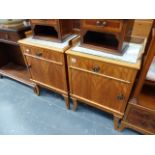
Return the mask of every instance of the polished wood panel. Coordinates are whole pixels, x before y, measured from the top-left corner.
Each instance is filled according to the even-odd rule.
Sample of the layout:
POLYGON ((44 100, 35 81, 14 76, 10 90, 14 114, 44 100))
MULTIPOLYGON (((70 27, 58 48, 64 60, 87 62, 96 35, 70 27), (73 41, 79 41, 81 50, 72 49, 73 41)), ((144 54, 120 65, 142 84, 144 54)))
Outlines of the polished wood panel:
POLYGON ((64 77, 65 73, 64 71, 63 64, 59 64, 61 65, 48 61, 49 60, 43 60, 31 57, 32 56, 26 56, 26 57, 31 74, 33 80, 44 83, 50 87, 50 86, 67 91, 67 89, 66 82, 64 77))
POLYGON ((62 63, 63 59, 63 54, 61 54, 53 50, 52 51, 50 50, 38 47, 30 46, 22 46, 24 54, 24 55, 31 56, 35 58, 41 59, 45 59, 51 61, 53 60, 53 62, 62 63))
POLYGON ((101 74, 105 75, 122 80, 123 80, 129 83, 134 81, 136 73, 137 73, 137 71, 132 69, 126 68, 122 66, 112 65, 114 64, 109 64, 104 62, 98 61, 96 61, 92 59, 83 58, 75 56, 69 56, 69 63, 70 67, 75 67, 87 70, 93 72, 97 74, 101 74))

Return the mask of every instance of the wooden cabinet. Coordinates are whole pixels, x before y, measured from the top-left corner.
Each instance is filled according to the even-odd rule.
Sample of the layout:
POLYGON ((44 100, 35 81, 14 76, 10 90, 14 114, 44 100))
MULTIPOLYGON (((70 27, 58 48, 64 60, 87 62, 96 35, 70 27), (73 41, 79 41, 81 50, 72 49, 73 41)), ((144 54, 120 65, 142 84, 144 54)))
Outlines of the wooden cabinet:
POLYGON ((154 62, 152 65, 152 60, 154 59, 155 53, 155 36, 154 34, 155 30, 153 30, 152 33, 151 37, 151 41, 149 43, 149 47, 147 52, 146 50, 146 55, 145 55, 143 64, 138 77, 137 76, 137 81, 134 88, 133 93, 130 99, 122 121, 121 122, 120 131, 124 129, 125 128, 131 128, 143 134, 155 134, 155 87, 155 78, 153 77, 150 78, 146 76, 149 70, 150 66, 154 68, 154 62))
POLYGON ((123 117, 124 113, 130 93, 137 74, 138 68, 136 67, 131 67, 129 64, 125 66, 124 65, 120 63, 119 65, 111 62, 110 60, 103 58, 95 56, 92 56, 88 54, 79 53, 75 51, 71 50, 66 51, 67 55, 68 67, 69 76, 70 94, 70 95, 73 100, 74 105, 73 109, 76 110, 77 106, 77 100, 83 101, 84 102, 90 105, 113 114, 114 116, 114 121, 115 129, 117 129, 118 125, 119 119, 123 117))
POLYGON ((124 52, 124 48, 128 45, 123 43, 126 41, 127 43, 127 36, 129 36, 132 30, 133 20, 112 19, 86 19, 82 20, 81 21, 81 28, 80 26, 81 32, 81 46, 82 46, 93 49, 97 49, 104 52, 110 52, 114 54, 123 54, 124 52))
POLYGON ((33 37, 39 39, 55 41, 60 42, 64 41, 72 32, 73 28, 72 20, 68 19, 33 19, 31 20, 33 35, 33 37))
MULTIPOLYGON (((69 91, 68 84, 67 65, 65 51, 69 48, 72 43, 73 45, 76 39, 77 39, 75 35, 75 38, 71 39, 70 39, 64 43, 53 43, 55 45, 51 45, 53 42, 38 40, 31 38, 24 39, 19 41, 22 52, 31 76, 31 81, 33 81, 37 86, 44 87, 48 89, 56 92, 61 94, 64 98, 66 103, 66 107, 69 108, 69 91)), ((37 92, 39 96, 39 87, 38 87, 37 92)))
POLYGON ((4 27, 5 26, 0 25, 0 75, 1 79, 4 75, 5 76, 18 81, 34 88, 34 92, 36 89, 35 85, 34 83, 30 81, 30 75, 27 69, 23 56, 18 43, 17 42, 18 40, 26 37, 24 33, 30 30, 30 26, 26 25, 16 26, 8 28, 4 27))

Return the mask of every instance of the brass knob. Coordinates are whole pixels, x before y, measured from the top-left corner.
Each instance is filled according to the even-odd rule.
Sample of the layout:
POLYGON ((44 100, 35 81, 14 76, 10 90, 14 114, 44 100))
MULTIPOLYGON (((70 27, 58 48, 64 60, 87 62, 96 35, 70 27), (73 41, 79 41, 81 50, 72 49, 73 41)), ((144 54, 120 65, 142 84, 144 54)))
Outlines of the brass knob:
POLYGON ((91 69, 95 72, 99 72, 100 71, 100 67, 99 66, 95 66, 91 69))
POLYGON ((35 55, 39 57, 43 56, 42 55, 42 53, 40 52, 36 52, 35 55))
POLYGON ((25 50, 27 53, 31 51, 28 49, 25 50))
POLYGON ((119 94, 118 96, 117 94, 117 100, 124 100, 124 95, 123 94, 119 94))
POLYGON ((101 26, 102 22, 98 20, 96 21, 96 25, 101 26))
POLYGON ((106 20, 105 22, 104 20, 102 23, 102 26, 106 26, 107 24, 106 20))

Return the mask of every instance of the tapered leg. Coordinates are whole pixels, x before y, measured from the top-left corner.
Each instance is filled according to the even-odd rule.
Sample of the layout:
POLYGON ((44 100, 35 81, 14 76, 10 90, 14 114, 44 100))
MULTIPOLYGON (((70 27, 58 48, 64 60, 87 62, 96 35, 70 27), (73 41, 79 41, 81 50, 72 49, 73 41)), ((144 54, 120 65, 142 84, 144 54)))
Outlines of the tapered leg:
POLYGON ((73 105, 73 111, 76 111, 78 106, 77 99, 73 98, 72 97, 73 105))
POLYGON ((119 127, 119 131, 123 131, 126 127, 124 123, 122 121, 119 127))
POLYGON ((4 78, 2 77, 4 76, 0 74, 0 79, 4 78))
POLYGON ((63 94, 64 99, 66 104, 66 108, 69 109, 70 109, 70 106, 69 97, 70 96, 66 95, 63 94))
POLYGON ((114 116, 114 129, 117 130, 119 129, 119 124, 120 118, 118 116, 114 116))
POLYGON ((39 86, 36 85, 33 90, 34 90, 34 93, 39 96, 40 94, 40 90, 39 86))

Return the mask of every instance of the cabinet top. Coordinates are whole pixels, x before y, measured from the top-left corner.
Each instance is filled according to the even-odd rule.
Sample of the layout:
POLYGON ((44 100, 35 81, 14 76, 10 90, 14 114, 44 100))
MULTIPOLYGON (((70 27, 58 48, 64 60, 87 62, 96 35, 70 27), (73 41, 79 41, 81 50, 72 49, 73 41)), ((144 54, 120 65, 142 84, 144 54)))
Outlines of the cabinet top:
POLYGON ((72 44, 72 43, 77 36, 78 35, 72 35, 70 36, 62 43, 55 42, 43 40, 37 39, 32 38, 34 37, 30 37, 17 41, 21 44, 23 44, 33 46, 47 49, 52 50, 54 50, 60 52, 64 52, 68 49, 69 49, 72 44))
POLYGON ((131 39, 137 42, 131 42, 126 50, 126 52, 122 55, 120 56, 112 54, 105 52, 98 51, 82 47, 81 48, 79 44, 65 52, 69 55, 73 55, 81 57, 84 57, 89 59, 93 59, 98 61, 102 61, 104 62, 113 64, 126 67, 135 69, 139 70, 141 68, 141 64, 142 60, 141 59, 145 49, 146 41, 148 41, 144 38, 139 38, 137 39, 141 39, 141 41, 134 38, 135 39, 131 39))

